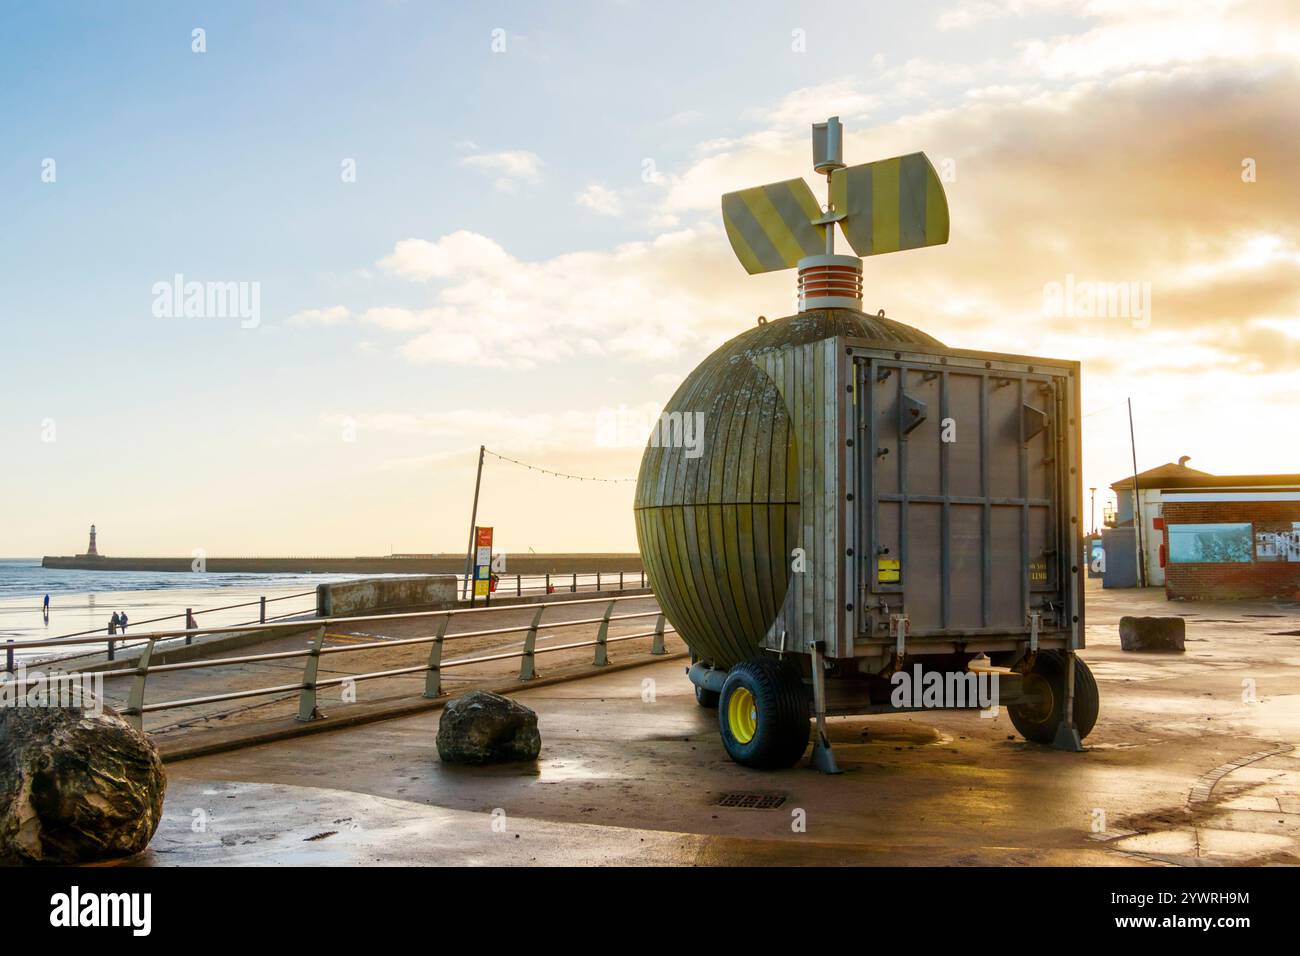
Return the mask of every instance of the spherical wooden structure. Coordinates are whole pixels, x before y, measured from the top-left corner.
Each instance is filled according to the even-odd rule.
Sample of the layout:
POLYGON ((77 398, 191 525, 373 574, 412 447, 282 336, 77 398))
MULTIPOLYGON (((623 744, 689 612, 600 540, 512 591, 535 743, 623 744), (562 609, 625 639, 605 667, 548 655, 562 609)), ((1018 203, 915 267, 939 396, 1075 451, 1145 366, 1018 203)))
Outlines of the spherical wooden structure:
POLYGON ((812 402, 825 401, 818 372, 806 346, 839 336, 905 343, 940 344, 930 336, 903 323, 839 308, 806 312, 760 324, 725 343, 691 373, 668 402, 660 427, 642 456, 634 507, 639 546, 649 579, 666 616, 698 658, 724 670, 755 655, 781 611, 789 589, 792 549, 801 546, 800 484, 817 472, 801 467, 800 429, 792 418, 791 395, 797 390, 812 402), (698 444, 672 440, 671 426, 687 418, 685 434, 698 422, 702 439, 698 444))

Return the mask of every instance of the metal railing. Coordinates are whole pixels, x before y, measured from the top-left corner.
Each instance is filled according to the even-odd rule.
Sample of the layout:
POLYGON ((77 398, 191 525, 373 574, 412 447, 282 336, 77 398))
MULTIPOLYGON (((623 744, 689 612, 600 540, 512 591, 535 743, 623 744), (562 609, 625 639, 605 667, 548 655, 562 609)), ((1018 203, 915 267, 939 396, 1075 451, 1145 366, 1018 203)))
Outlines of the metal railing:
MULTIPOLYGON (((499 575, 493 597, 516 596, 538 593, 578 592, 582 590, 622 590, 647 587, 645 570, 629 572, 576 572, 499 575)), ((457 573, 458 593, 463 593, 466 587, 472 585, 472 578, 457 573)))
MULTIPOLYGON (((260 596, 257 600, 216 607, 194 609, 189 607, 183 612, 130 623, 135 626, 150 624, 179 619, 191 620, 197 613, 209 614, 255 606, 259 607, 259 618, 224 625, 234 627, 268 623, 314 610, 315 604, 310 608, 300 609, 277 615, 267 616, 267 604, 309 596, 315 597, 314 590, 271 598, 260 596)), ((116 650, 139 645, 147 638, 147 634, 139 639, 126 637, 125 631, 107 640, 107 656, 112 661, 116 650)), ((14 649, 21 650, 29 646, 35 646, 41 642, 11 641, 7 641, 7 654, 6 669, 12 673, 14 649)), ((102 627, 60 635, 50 640, 58 640, 104 634, 106 627, 102 627)), ((94 642, 80 640, 81 644, 94 642)))
MULTIPOLYGON (((491 596, 495 598, 556 593, 578 593, 583 590, 622 590, 647 587, 645 571, 635 572, 573 572, 561 574, 549 573, 526 575, 499 576, 496 589, 491 596)), ((174 620, 184 619, 187 623, 198 614, 210 614, 256 606, 260 608, 258 618, 226 624, 222 627, 237 627, 274 622, 314 612, 317 605, 268 616, 266 605, 280 601, 317 596, 314 590, 271 598, 260 596, 257 600, 210 608, 187 608, 184 612, 133 622, 132 627, 174 620)), ((118 650, 141 646, 147 637, 126 636, 126 631, 108 639, 106 652, 109 660, 113 660, 118 650)), ((6 646, 5 670, 12 673, 14 669, 15 653, 40 644, 35 642, 7 640, 6 646)), ((56 635, 56 639, 104 635, 105 627, 56 635)), ((462 600, 472 579, 457 574, 456 594, 462 600)), ((185 643, 190 644, 193 637, 185 636, 185 643)), ((82 641, 77 643, 83 644, 96 642, 82 641)))
MULTIPOLYGON (((311 621, 308 628, 303 621, 266 624, 265 630, 289 633, 316 630, 310 646, 304 649, 152 665, 150 660, 158 642, 179 637, 240 632, 239 626, 157 631, 140 636, 147 644, 134 666, 97 672, 98 678, 134 677, 126 708, 118 712, 139 729, 146 713, 291 692, 299 693, 298 721, 322 719, 317 706, 317 690, 363 681, 425 673, 424 698, 442 697, 441 674, 449 668, 520 658, 519 681, 537 678, 536 657, 541 654, 587 647, 595 648, 593 666, 607 665, 609 644, 641 638, 653 638, 650 655, 665 655, 665 635, 677 631, 667 624, 661 609, 617 615, 613 613, 618 602, 651 598, 645 594, 482 608, 459 608, 434 611, 327 618, 311 621), (251 688, 196 697, 145 703, 148 675, 223 666, 286 660, 306 658, 300 682, 251 688), (422 664, 322 679, 318 678, 318 664, 322 656, 429 644, 429 658, 422 664), (380 621, 398 622, 440 618, 434 634, 352 644, 325 646, 326 629, 332 627, 380 621), (442 653, 445 642, 526 632, 522 648, 516 652, 496 652, 444 661, 442 653), (446 634, 452 616, 484 613, 535 610, 530 624, 446 634), (541 631, 598 624, 595 639, 537 646, 541 631), (542 619, 547 608, 567 608, 589 604, 605 604, 602 616, 559 621, 543 626, 542 619), (609 637, 611 623, 655 616, 654 629, 609 637)), ((67 680, 67 673, 8 679, 15 688, 67 680)), ((29 642, 28 646, 60 646, 65 637, 29 642)), ((76 637, 78 643, 108 642, 107 636, 76 637)))

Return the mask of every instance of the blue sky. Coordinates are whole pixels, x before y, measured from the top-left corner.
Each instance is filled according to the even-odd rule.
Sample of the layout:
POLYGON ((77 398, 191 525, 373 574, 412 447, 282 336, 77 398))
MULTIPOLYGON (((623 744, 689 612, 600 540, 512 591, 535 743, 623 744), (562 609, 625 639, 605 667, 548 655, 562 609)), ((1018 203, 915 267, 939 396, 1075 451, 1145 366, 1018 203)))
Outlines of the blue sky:
MULTIPOLYGON (((1295 395, 1296 379, 1268 359, 1294 350, 1294 287, 1275 277, 1295 268, 1294 217, 1265 180, 1241 213, 1238 158, 1267 150, 1270 176, 1295 158, 1267 104, 1294 91, 1295 17, 1274 4, 1217 2, 1210 17, 1164 3, 956 0, 931 4, 455 3, 0 4, 0 183, 3 412, 0 436, 15 462, 0 481, 5 500, 0 555, 64 553, 81 548, 86 524, 98 522, 109 553, 366 553, 461 548, 476 445, 580 474, 634 475, 637 447, 594 447, 591 418, 603 410, 656 408, 708 350, 762 313, 786 312, 792 276, 746 279, 718 233, 716 198, 724 189, 807 175, 807 124, 839 111, 848 125, 851 162, 916 149, 957 158, 951 246, 868 263, 867 285, 894 314, 967 348, 1017 348, 1095 361, 1093 410, 1139 394, 1149 465, 1190 453, 1207 470, 1297 470, 1293 455, 1264 441, 1286 421, 1268 417, 1248 446, 1205 442, 1196 428, 1165 423, 1198 394, 1184 368, 1226 365, 1245 402, 1295 395), (1151 330, 1082 330, 1035 317, 1044 284, 1068 274, 1155 283, 1157 301, 1237 302, 1228 343, 1212 314, 1170 316, 1151 330), (262 309, 255 329, 231 318, 161 319, 152 314, 153 286, 179 273, 194 281, 259 283, 262 309), (1068 197, 1094 169, 1120 212, 1143 220, 1118 230, 1068 197), (1225 171, 1217 214, 1175 200, 1179 178, 1201 192, 1200 168, 1225 171), (1000 235, 1016 268, 994 278, 988 253, 1000 235), (1228 129, 1225 107, 1240 98, 1261 105, 1228 129), (1031 202, 1044 242, 1014 227, 1031 202), (1073 170, 1050 155, 1074 129, 1073 170), (1265 299, 1226 296, 1243 283, 1277 292, 1265 299), (191 52, 193 29, 205 30, 206 53, 191 52), (1151 234, 1127 250, 1115 233, 1151 234), (355 183, 341 179, 343 161, 355 159, 355 183), (56 181, 41 181, 44 160, 55 160, 56 181), (1189 156, 1180 128, 1203 144, 1189 156)), ((561 486, 494 466, 484 503, 506 549, 631 550, 630 487, 561 486)), ((1090 484, 1119 479, 1125 450, 1108 427, 1090 445, 1090 484)))

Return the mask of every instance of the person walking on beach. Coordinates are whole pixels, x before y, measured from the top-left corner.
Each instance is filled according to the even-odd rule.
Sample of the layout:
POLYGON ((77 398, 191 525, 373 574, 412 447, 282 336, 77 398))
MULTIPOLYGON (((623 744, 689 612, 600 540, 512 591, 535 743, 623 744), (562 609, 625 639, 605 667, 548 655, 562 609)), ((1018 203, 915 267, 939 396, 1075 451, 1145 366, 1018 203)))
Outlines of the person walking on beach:
POLYGON ((125 634, 127 629, 128 619, 126 612, 121 612, 119 624, 121 633, 125 634))
POLYGON ((50 599, 48 593, 44 595, 43 604, 43 615, 46 623, 48 623, 49 615, 50 599))
POLYGON ((117 634, 120 621, 119 613, 115 611, 111 616, 108 628, 108 633, 111 637, 117 634))

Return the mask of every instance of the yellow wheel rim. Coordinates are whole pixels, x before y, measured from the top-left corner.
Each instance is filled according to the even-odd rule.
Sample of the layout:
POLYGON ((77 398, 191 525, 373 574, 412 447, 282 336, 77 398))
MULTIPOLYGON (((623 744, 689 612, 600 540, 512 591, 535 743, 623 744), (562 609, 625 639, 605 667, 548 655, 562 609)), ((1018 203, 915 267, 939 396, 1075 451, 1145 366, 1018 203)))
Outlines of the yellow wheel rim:
POLYGON ((731 734, 739 744, 747 744, 752 740, 756 732, 757 710, 754 696, 747 688, 737 687, 730 696, 728 704, 728 723, 731 734))

